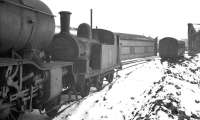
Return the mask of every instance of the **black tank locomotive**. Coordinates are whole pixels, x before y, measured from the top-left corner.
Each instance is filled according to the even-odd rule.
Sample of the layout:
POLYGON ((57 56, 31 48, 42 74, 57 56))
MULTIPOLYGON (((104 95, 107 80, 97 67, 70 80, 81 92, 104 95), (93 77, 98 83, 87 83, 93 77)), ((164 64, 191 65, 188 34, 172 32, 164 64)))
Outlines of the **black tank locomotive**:
MULTIPOLYGON (((100 29, 91 29, 89 25, 85 23, 80 24, 77 31, 77 36, 71 35, 69 31, 70 15, 71 13, 63 11, 64 12, 60 12, 61 18, 61 32, 55 35, 48 49, 48 53, 51 55, 53 60, 66 61, 73 62, 74 66, 73 73, 75 77, 73 82, 72 80, 73 85, 69 85, 74 86, 83 97, 89 94, 89 90, 90 86, 94 85, 97 89, 101 89, 103 81, 105 77, 111 82, 114 73, 114 69, 119 67, 120 63, 119 56, 119 41, 111 31, 100 29)), ((66 83, 65 87, 69 86, 66 83)))

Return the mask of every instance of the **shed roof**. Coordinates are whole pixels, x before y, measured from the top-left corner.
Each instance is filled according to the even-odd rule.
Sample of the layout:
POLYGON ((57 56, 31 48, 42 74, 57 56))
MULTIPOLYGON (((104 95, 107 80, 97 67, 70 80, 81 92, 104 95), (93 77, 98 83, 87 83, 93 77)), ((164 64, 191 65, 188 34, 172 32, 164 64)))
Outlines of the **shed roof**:
POLYGON ((153 38, 151 37, 147 37, 143 35, 132 34, 124 33, 114 33, 117 35, 122 39, 130 40, 128 39, 132 40, 131 39, 135 40, 133 39, 144 40, 153 40, 153 38))

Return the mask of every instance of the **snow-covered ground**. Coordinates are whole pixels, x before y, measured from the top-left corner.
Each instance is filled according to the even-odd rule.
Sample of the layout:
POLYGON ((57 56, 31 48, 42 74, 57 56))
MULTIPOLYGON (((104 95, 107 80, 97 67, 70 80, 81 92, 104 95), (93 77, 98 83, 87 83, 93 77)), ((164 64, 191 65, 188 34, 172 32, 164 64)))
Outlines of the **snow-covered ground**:
MULTIPOLYGON (((110 85, 104 88, 102 91, 91 94, 85 98, 81 101, 76 103, 71 106, 58 116, 52 120, 200 120, 200 54, 198 56, 192 59, 185 60, 185 61, 179 64, 174 64, 165 62, 161 64, 160 60, 156 60, 133 67, 119 72, 120 77, 110 85)), ((64 109, 67 106, 63 106, 64 109)))

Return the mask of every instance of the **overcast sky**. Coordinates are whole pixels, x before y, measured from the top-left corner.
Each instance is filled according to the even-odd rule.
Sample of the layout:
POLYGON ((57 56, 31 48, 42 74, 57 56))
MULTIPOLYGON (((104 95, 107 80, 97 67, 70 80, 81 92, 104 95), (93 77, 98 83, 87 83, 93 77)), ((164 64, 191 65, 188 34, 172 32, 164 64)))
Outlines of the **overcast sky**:
POLYGON ((90 9, 93 8, 93 27, 98 26, 98 28, 102 28, 110 30, 116 32, 128 33, 146 35, 144 36, 149 36, 162 38, 167 36, 174 37, 178 39, 187 38, 187 23, 200 23, 200 0, 41 0, 49 6, 53 13, 56 17, 56 24, 59 25, 59 16, 58 11, 68 11, 72 12, 71 19, 71 27, 78 27, 79 24, 85 22, 90 24, 90 9))

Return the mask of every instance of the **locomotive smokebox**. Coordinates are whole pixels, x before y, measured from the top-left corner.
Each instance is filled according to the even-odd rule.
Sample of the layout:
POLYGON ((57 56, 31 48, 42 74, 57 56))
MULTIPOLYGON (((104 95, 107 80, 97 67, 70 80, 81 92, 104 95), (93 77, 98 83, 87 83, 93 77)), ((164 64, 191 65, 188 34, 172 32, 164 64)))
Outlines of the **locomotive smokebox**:
POLYGON ((60 13, 60 19, 61 29, 61 33, 65 33, 69 34, 70 28, 70 18, 71 12, 66 11, 62 11, 58 13, 60 13))

